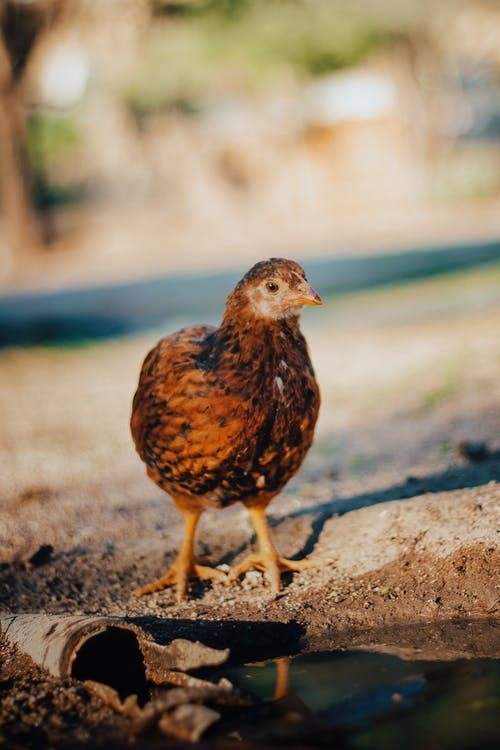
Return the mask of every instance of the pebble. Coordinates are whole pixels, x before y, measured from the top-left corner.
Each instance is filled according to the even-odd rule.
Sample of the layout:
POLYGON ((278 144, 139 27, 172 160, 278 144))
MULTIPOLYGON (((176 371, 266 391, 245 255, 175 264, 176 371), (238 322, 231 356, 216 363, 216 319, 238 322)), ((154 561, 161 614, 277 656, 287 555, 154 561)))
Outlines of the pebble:
POLYGON ((249 590, 256 587, 260 586, 262 583, 262 573, 258 571, 248 571, 245 576, 242 583, 242 588, 245 590, 249 590))

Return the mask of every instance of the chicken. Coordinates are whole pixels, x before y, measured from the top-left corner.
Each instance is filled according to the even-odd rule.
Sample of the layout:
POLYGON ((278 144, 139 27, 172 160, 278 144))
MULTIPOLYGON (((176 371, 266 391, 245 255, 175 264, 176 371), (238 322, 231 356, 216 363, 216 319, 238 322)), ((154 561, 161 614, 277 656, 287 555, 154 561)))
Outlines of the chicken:
POLYGON ((300 265, 290 260, 273 258, 258 263, 249 270, 228 297, 221 327, 192 326, 164 338, 146 356, 133 402, 131 429, 136 448, 146 466, 149 477, 170 496, 184 517, 184 540, 174 564, 162 578, 132 593, 139 596, 176 584, 178 601, 185 599, 189 578, 195 577, 219 580, 227 579, 222 571, 197 564, 193 556, 195 532, 201 515, 207 508, 222 509, 239 501, 248 509, 257 535, 259 552, 250 556, 229 573, 230 581, 253 567, 266 572, 275 591, 280 591, 282 570, 296 571, 312 566, 310 560, 294 561, 280 557, 274 547, 265 516, 267 506, 299 468, 311 444, 320 404, 320 395, 305 340, 298 326, 302 305, 321 305, 321 299, 309 284, 300 265))

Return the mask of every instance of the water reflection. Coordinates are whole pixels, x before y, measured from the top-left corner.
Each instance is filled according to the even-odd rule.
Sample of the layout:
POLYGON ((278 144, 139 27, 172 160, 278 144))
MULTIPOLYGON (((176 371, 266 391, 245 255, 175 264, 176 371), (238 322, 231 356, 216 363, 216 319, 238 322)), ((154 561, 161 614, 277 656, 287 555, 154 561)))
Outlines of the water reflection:
MULTIPOLYGON (((479 747, 493 747, 499 740, 497 713, 500 703, 500 661, 491 659, 461 659, 453 661, 432 661, 404 660, 392 655, 357 651, 301 655, 289 660, 272 660, 261 665, 250 665, 233 670, 230 677, 240 688, 251 691, 267 702, 277 699, 274 721, 288 726, 293 718, 299 735, 317 747, 336 733, 350 748, 440 748, 454 750, 479 747)), ((262 736, 264 722, 262 718, 253 726, 243 728, 240 733, 243 739, 256 739, 262 736)))

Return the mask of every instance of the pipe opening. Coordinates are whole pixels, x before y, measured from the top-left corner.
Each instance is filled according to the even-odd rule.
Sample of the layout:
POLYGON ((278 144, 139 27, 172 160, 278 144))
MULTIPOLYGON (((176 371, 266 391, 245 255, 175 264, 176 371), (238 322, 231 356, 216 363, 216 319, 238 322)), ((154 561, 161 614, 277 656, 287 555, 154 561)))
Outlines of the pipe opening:
POLYGON ((113 627, 109 627, 102 632, 96 634, 87 639, 79 649, 73 662, 71 670, 71 676, 80 680, 92 680, 109 685, 115 689, 123 701, 129 694, 137 694, 139 702, 145 702, 148 698, 147 685, 143 655, 140 649, 136 635, 129 630, 113 627))

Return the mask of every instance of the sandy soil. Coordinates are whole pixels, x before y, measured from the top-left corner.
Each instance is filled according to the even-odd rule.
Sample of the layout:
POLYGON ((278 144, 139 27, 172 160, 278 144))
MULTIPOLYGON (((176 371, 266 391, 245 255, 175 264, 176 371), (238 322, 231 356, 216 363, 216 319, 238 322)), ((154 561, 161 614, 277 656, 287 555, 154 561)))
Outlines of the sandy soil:
MULTIPOLYGON (((144 336, 80 348, 3 351, 0 356, 1 429, 0 478, 0 611, 89 612, 155 618, 156 628, 162 619, 178 618, 184 635, 204 625, 212 641, 225 637, 220 623, 281 623, 290 627, 290 641, 276 642, 276 652, 398 642, 400 647, 466 654, 498 655, 499 641, 493 629, 477 639, 467 623, 490 620, 498 615, 498 502, 500 498, 500 300, 490 299, 477 303, 456 286, 431 283, 382 293, 372 292, 326 306, 320 319, 307 314, 304 324, 323 394, 323 407, 315 444, 301 472, 269 508, 276 544, 286 556, 309 554, 320 562, 318 568, 285 579, 282 593, 273 597, 263 576, 254 572, 230 586, 193 583, 190 600, 178 606, 171 589, 138 600, 130 596, 131 589, 162 574, 172 559, 180 541, 182 520, 166 497, 148 481, 128 435, 129 406, 140 364, 155 336, 144 336), (390 628, 418 623, 442 627, 436 636, 418 644, 410 635, 399 636, 390 628), (465 625, 449 629, 449 620, 465 625)), ((42 746, 63 741, 86 742, 94 735, 119 741, 124 729, 116 715, 76 683, 49 679, 3 642, 0 659, 0 737, 19 746, 42 746), (30 715, 37 704, 43 705, 43 731, 30 715)), ((245 508, 238 506, 202 517, 197 552, 213 564, 228 565, 242 557, 254 541, 245 508)))

